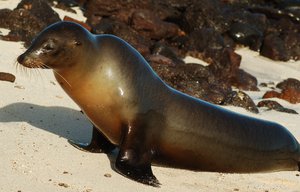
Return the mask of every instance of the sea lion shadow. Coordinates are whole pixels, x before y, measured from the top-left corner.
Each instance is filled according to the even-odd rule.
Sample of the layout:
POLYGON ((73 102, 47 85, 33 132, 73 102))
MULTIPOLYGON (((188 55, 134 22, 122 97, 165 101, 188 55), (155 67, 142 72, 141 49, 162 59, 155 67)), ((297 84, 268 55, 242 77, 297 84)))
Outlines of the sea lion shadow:
MULTIPOLYGON (((69 140, 81 143, 89 143, 92 137, 92 133, 93 127, 89 121, 80 111, 73 109, 65 107, 57 106, 50 107, 27 103, 21 102, 8 105, 0 108, 0 123, 19 122, 26 122, 32 126, 54 134, 69 140)), ((114 163, 119 149, 117 148, 111 152, 107 154, 112 169, 115 170, 114 163)))
POLYGON ((19 103, 14 103, 0 108, 0 122, 4 123, 15 122, 26 122, 34 127, 47 131, 69 140, 83 142, 81 143, 86 143, 90 142, 92 133, 92 125, 87 119, 80 111, 73 109, 65 107, 57 106, 49 107, 33 104, 21 102, 19 103))

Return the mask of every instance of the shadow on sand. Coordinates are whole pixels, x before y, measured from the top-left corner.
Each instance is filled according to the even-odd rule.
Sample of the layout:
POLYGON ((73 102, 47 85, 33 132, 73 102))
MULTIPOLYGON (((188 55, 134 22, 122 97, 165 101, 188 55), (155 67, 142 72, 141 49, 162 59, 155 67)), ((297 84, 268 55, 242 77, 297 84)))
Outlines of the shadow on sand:
MULTIPOLYGON (((0 123, 19 122, 26 122, 34 127, 50 132, 59 136, 76 142, 85 143, 89 143, 91 139, 92 133, 92 125, 86 117, 80 111, 69 108, 57 106, 51 107, 42 106, 28 103, 14 103, 0 108, 0 123)), ((118 152, 118 148, 107 155, 110 161, 111 167, 115 171, 114 165, 115 159, 118 152)))
POLYGON ((0 108, 0 122, 26 122, 37 128, 50 132, 64 138, 85 143, 90 141, 91 137, 92 129, 92 125, 83 114, 79 111, 69 108, 56 106, 52 107, 48 107, 27 103, 14 103, 0 108))

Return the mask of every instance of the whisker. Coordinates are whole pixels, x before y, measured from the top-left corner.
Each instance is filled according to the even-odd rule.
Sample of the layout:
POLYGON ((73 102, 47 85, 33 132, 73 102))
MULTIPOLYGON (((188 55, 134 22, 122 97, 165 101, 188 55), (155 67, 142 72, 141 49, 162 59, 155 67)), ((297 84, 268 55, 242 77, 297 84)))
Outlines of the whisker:
MULTIPOLYGON (((58 75, 60 77, 71 87, 72 87, 70 83, 58 72, 56 70, 52 69, 54 73, 58 75)), ((51 69, 50 67, 44 64, 44 66, 51 69)))
POLYGON ((45 82, 50 81, 48 77, 44 71, 43 68, 37 68, 37 72, 38 74, 42 80, 43 84, 45 84, 45 82))
POLYGON ((19 63, 18 63, 17 59, 15 59, 13 64, 15 68, 16 67, 17 67, 19 63))
POLYGON ((42 75, 42 73, 40 69, 38 69, 36 70, 38 74, 42 80, 43 82, 44 80, 44 79, 42 75))
POLYGON ((34 69, 29 71, 31 71, 30 76, 30 80, 36 79, 37 73, 36 74, 37 70, 36 68, 32 68, 34 69))
POLYGON ((27 78, 30 78, 28 70, 28 68, 24 67, 23 69, 24 73, 27 78))
MULTIPOLYGON (((21 73, 25 74, 26 76, 32 80, 33 76, 39 76, 43 81, 44 79, 40 69, 50 69, 52 68, 43 63, 36 63, 33 65, 29 64, 29 66, 32 66, 34 70, 30 70, 31 73, 28 73, 29 68, 25 67, 22 65, 16 60, 15 63, 16 67, 16 71, 17 69, 21 69, 21 73), (42 66, 39 68, 37 68, 33 66, 42 66), (35 72, 32 72, 33 71, 35 72)), ((58 72, 56 70, 52 69, 55 74, 56 74, 66 82, 68 86, 72 87, 70 83, 58 72)))
POLYGON ((18 59, 15 59, 14 64, 13 63, 16 73, 18 73, 19 65, 20 65, 17 60, 18 59))

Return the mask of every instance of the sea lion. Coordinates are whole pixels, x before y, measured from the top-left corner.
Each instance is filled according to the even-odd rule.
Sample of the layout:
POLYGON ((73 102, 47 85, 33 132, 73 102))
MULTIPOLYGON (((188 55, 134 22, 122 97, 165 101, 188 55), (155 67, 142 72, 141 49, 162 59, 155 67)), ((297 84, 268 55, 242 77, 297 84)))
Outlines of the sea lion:
POLYGON ((48 27, 36 37, 26 52, 19 56, 17 60, 21 65, 31 68, 53 68, 56 79, 65 91, 79 106, 94 125, 93 137, 90 146, 78 145, 77 147, 90 151, 111 151, 116 145, 120 149, 115 162, 115 168, 118 172, 135 181, 154 186, 161 185, 152 172, 151 163, 156 163, 161 165, 203 171, 210 171, 243 173, 291 170, 299 170, 300 148, 299 144, 292 134, 285 128, 278 124, 238 114, 180 92, 170 87, 159 78, 146 61, 135 49, 122 39, 112 35, 94 35, 79 25, 71 22, 59 22, 48 27))

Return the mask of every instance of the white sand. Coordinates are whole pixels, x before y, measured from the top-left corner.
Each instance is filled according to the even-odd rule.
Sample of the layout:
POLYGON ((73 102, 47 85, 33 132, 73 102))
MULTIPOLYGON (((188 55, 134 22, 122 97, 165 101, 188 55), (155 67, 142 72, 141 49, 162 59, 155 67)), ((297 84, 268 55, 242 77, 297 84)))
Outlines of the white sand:
MULTIPOLYGON (((91 125, 84 116, 80 113, 78 108, 61 89, 54 79, 51 70, 25 70, 14 65, 17 56, 25 50, 20 43, 0 41, 0 72, 9 72, 15 74, 17 78, 15 83, 0 81, 0 177, 0 192, 41 192, 66 191, 70 192, 137 191, 231 191, 240 190, 238 191, 277 192, 287 191, 292 192, 300 191, 300 177, 295 175, 299 172, 282 172, 259 174, 229 174, 202 172, 196 172, 184 170, 157 167, 153 166, 153 171, 162 184, 160 190, 134 182, 118 174, 111 169, 109 157, 104 154, 95 154, 82 152, 68 144, 67 139, 71 139, 83 142, 89 142, 91 131, 91 125), (104 177, 108 173, 112 177, 104 177)), ((276 83, 288 77, 300 78, 300 62, 291 62, 287 63, 275 62, 261 57, 247 49, 242 49, 237 52, 243 55, 242 68, 256 76, 260 82, 267 82, 271 81, 276 83)), ((227 107, 232 110, 249 115, 278 122, 287 127, 300 142, 300 115, 294 115, 272 111, 261 110, 260 114, 256 115, 246 112, 243 108, 227 107)), ((13 8, 18 1, 14 0, 0 0, 0 9, 4 7, 13 8)), ((260 101, 261 97, 268 88, 266 88, 259 92, 247 92, 256 102, 260 101)), ((300 104, 293 105, 281 100, 275 99, 285 106, 293 109, 300 113, 300 104)))

